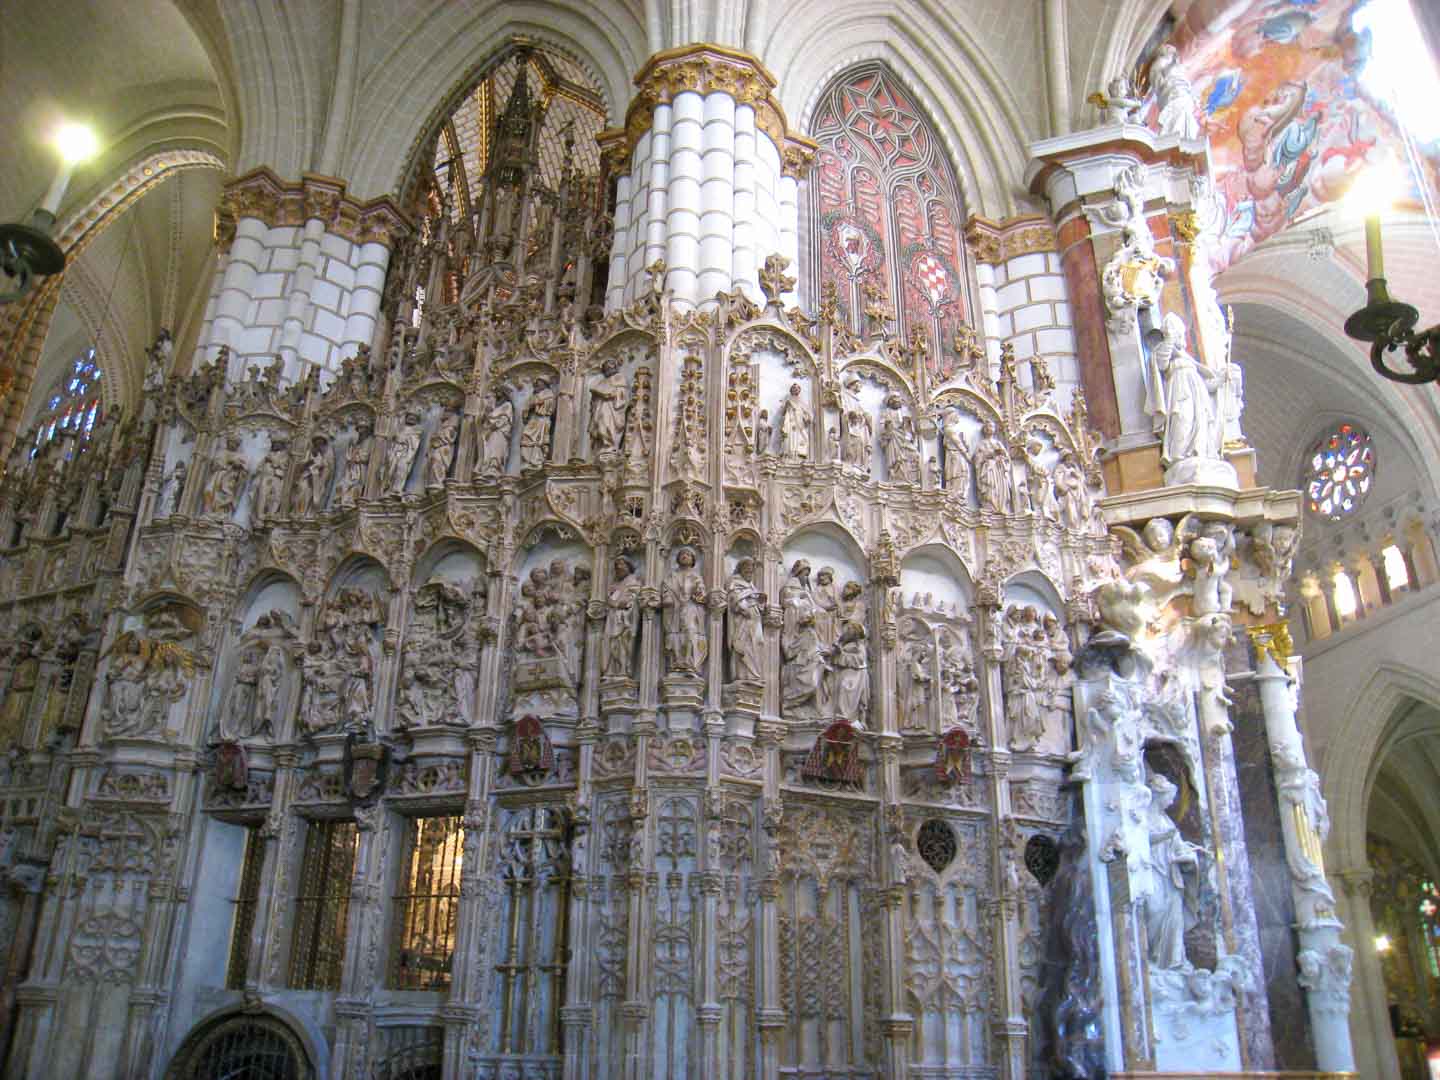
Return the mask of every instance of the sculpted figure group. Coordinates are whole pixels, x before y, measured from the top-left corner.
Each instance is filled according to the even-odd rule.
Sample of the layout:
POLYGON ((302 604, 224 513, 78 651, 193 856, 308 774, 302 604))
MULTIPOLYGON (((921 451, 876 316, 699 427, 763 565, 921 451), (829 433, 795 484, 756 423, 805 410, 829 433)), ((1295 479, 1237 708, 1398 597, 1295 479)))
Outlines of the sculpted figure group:
POLYGON ((787 719, 823 721, 840 718, 863 730, 868 716, 871 693, 867 636, 868 608, 859 582, 849 582, 837 593, 833 568, 823 567, 812 584, 810 564, 802 558, 794 563, 780 597, 783 611, 781 642, 782 669, 781 673, 782 713, 787 719))

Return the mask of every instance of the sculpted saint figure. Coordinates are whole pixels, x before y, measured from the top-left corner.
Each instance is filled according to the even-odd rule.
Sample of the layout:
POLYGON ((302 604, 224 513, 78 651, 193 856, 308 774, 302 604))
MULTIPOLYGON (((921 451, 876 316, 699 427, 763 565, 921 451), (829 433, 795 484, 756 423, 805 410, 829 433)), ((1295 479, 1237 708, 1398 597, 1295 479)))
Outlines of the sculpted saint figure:
POLYGON ((285 656, 283 648, 277 644, 271 644, 265 653, 260 670, 255 709, 250 727, 244 734, 269 737, 273 736, 273 725, 276 717, 285 669, 285 656))
POLYGON ((1199 848, 1182 837, 1176 824, 1167 812, 1177 798, 1177 786, 1162 774, 1152 772, 1146 780, 1152 796, 1147 812, 1150 854, 1151 892, 1145 904, 1150 963, 1156 968, 1166 969, 1186 966, 1184 933, 1197 922, 1198 856, 1199 848))
POLYGON ((768 410, 761 409, 758 415, 755 428, 756 450, 757 455, 763 456, 773 453, 774 428, 770 421, 768 410))
POLYGON ((923 731, 929 727, 929 704, 931 699, 933 678, 931 667, 932 655, 928 631, 923 622, 913 619, 897 656, 900 708, 899 723, 902 731, 923 731))
POLYGON ((794 631, 782 638, 782 711, 790 719, 814 718, 826 713, 824 697, 826 667, 822 655, 822 648, 815 630, 815 618, 812 608, 798 614, 794 631))
POLYGON ((443 489, 454 453, 458 435, 459 416, 452 414, 443 415, 432 436, 427 458, 425 486, 427 490, 443 489))
POLYGON ((344 508, 356 505, 362 499, 373 440, 369 431, 363 428, 357 431, 355 438, 346 449, 344 462, 337 486, 337 503, 344 508))
POLYGON ((676 568, 666 581, 661 605, 667 610, 666 652, 672 670, 699 673, 708 652, 706 629, 704 580, 696 567, 695 553, 683 547, 676 556, 676 568))
POLYGON ((234 515, 248 476, 248 469, 240 451, 239 438, 229 437, 225 446, 215 457, 204 495, 204 511, 207 515, 227 519, 234 515))
POLYGON ((257 644, 242 649, 239 655, 235 679, 226 698, 224 718, 221 727, 222 737, 235 738, 253 733, 257 694, 264 654, 264 644, 257 644))
POLYGON ((1086 479, 1074 454, 1069 451, 1065 451, 1056 467, 1053 478, 1060 523, 1067 528, 1078 531, 1085 529, 1089 521, 1091 508, 1086 479))
POLYGON ((864 590, 860 582, 850 581, 843 586, 839 610, 839 620, 841 624, 853 622, 868 627, 868 604, 864 596, 864 590))
POLYGON ((799 383, 792 383, 781 409, 780 424, 781 454, 785 461, 794 462, 808 460, 810 452, 810 420, 808 408, 802 398, 802 389, 799 383))
POLYGON ((556 394, 547 377, 537 377, 529 400, 526 405, 524 422, 520 437, 520 456, 522 469, 535 469, 543 467, 550 454, 553 421, 556 405, 556 394))
POLYGON ((728 584, 729 638, 732 675, 734 680, 763 681, 764 631, 762 619, 765 597, 753 583, 757 565, 752 558, 741 558, 737 564, 728 584))
POLYGON ((835 716, 863 729, 868 715, 870 691, 866 634, 864 627, 856 623, 846 623, 841 632, 838 644, 829 650, 828 697, 835 716))
POLYGON ((404 494, 411 469, 421 443, 422 431, 419 413, 412 411, 406 413, 403 423, 393 437, 387 453, 384 487, 386 491, 395 494, 404 494))
POLYGON ((834 571, 832 567, 824 566, 819 571, 810 591, 815 608, 815 619, 816 631, 824 648, 835 646, 840 634, 840 621, 839 617, 840 597, 839 587, 834 583, 834 571))
POLYGON ((1002 513, 1009 513, 1012 509, 1013 485, 1011 462, 1008 450, 1004 442, 997 437, 994 422, 987 421, 982 425, 981 438, 974 451, 974 463, 980 507, 1002 513))
POLYGON ((482 443, 476 470, 476 476, 490 476, 502 474, 507 471, 510 456, 512 436, 515 420, 514 406, 504 388, 498 387, 491 391, 488 407, 482 419, 482 443))
POLYGON ((178 512, 188 473, 188 463, 182 458, 176 464, 165 479, 160 500, 162 510, 156 513, 156 517, 167 516, 178 512))
POLYGON ((1218 459, 1222 457, 1223 418, 1218 416, 1214 396, 1224 385, 1224 376, 1201 364, 1186 348, 1187 331, 1183 320, 1172 311, 1163 321, 1161 339, 1153 348, 1152 359, 1163 390, 1157 405, 1164 418, 1163 459, 1168 464, 1188 458, 1205 458, 1218 459))
POLYGON ((944 457, 944 486, 946 490, 956 493, 964 502, 968 502, 972 483, 971 449, 965 436, 959 415, 952 412, 942 430, 944 457))
POLYGON ((608 677, 630 678, 633 674, 634 647, 639 618, 641 584, 633 575, 633 568, 627 559, 618 556, 613 562, 613 581, 607 600, 608 607, 604 630, 603 675, 608 677))
POLYGON ((252 515, 253 521, 264 521, 276 517, 280 511, 285 475, 286 445, 282 442, 271 444, 270 451, 257 466, 252 515))
POLYGON ((786 637, 794 633, 802 619, 809 618, 813 624, 815 613, 815 607, 810 580, 810 565, 805 559, 799 559, 792 566, 789 578, 781 591, 781 603, 784 613, 783 633, 786 637))
POLYGON ((590 448, 592 454, 617 451, 621 446, 629 397, 629 390, 618 356, 609 356, 601 367, 602 377, 590 390, 591 407, 590 448))
POLYGON ((1029 510, 1045 520, 1054 521, 1059 518, 1059 508, 1051 475, 1043 463, 1044 442, 1034 437, 1027 440, 1025 448, 1025 484, 1029 502, 1029 510))
POLYGON ((322 436, 316 436, 312 441, 312 450, 301 470, 292 495, 292 511, 297 516, 303 516, 309 513, 325 509, 332 470, 332 455, 328 441, 322 436))
POLYGON ((874 428, 872 418, 862 403, 859 395, 861 384, 857 376, 851 375, 844 382, 840 397, 840 406, 842 426, 842 439, 841 458, 845 465, 858 468, 868 473, 871 466, 872 447, 874 443, 874 428))

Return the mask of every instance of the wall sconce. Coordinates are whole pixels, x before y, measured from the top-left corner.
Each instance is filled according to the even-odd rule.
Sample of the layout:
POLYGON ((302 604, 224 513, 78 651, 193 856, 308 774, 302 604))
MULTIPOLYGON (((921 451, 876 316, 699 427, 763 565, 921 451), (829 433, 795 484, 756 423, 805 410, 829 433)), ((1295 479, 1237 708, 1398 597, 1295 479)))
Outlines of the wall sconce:
POLYGON ((1382 167, 1370 170, 1357 181, 1346 199, 1347 203, 1360 205, 1365 216, 1367 264, 1367 304, 1345 320, 1344 331, 1353 339, 1371 344, 1371 361, 1376 372, 1393 381, 1414 385, 1440 379, 1440 325, 1416 332, 1414 328, 1419 319, 1419 311, 1411 305, 1390 298, 1384 273, 1380 212, 1391 200, 1388 196, 1396 190, 1396 170, 1382 167), (1405 371, 1390 367, 1386 362, 1386 354, 1402 348, 1411 370, 1405 371))
POLYGON ((52 141, 60 157, 60 167, 42 203, 34 211, 28 224, 14 223, 0 224, 0 271, 15 281, 13 290, 0 293, 0 304, 16 301, 27 294, 34 277, 52 275, 64 269, 65 261, 64 253, 51 237, 57 213, 76 166, 93 156, 98 147, 95 135, 89 128, 78 124, 65 124, 57 131, 52 141))
POLYGON ((1375 937, 1374 942, 1374 946, 1377 953, 1381 954, 1385 954, 1389 952, 1392 946, 1391 940, 1388 935, 1381 935, 1375 937))

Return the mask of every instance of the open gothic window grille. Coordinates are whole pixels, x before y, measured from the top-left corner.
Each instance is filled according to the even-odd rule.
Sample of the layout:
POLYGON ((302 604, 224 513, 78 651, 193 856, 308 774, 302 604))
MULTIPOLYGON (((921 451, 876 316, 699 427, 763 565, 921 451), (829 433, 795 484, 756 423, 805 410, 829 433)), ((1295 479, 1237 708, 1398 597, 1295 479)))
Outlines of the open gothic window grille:
POLYGON ((90 433, 101 414, 101 371, 96 363, 94 347, 89 347, 71 362, 64 373, 53 382, 33 426, 34 436, 32 455, 61 433, 70 432, 83 437, 90 433))
POLYGON ((167 1080, 199 1080, 263 1078, 267 1080, 313 1080, 315 1074, 302 1043, 283 1023, 270 1017, 240 1015, 226 1017, 193 1033, 181 1047, 166 1074, 167 1080))
POLYGON ((865 64, 839 76, 823 93, 809 134, 820 144, 811 183, 819 281, 836 286, 839 308, 854 332, 866 332, 867 309, 888 308, 886 320, 910 346, 923 342, 927 349, 926 375, 933 386, 954 375, 959 360, 954 341, 969 309, 970 280, 961 230, 964 219, 961 192, 936 131, 910 94, 883 64, 865 64))
POLYGON ((307 823, 290 963, 289 984, 294 989, 339 989, 343 964, 351 880, 358 837, 355 824, 349 821, 312 821, 307 823))
POLYGON ((1370 492, 1376 460, 1370 435, 1353 423, 1342 423, 1315 443, 1308 456, 1301 480, 1307 496, 1307 505, 1312 513, 1331 519, 1339 519, 1356 511, 1370 492))
POLYGON ((264 861, 265 843, 258 825, 246 828, 245 848, 238 891, 235 904, 226 986, 231 989, 244 989, 250 951, 250 942, 255 919, 264 861))
POLYGON ((389 985, 396 989, 434 991, 449 989, 455 938, 465 833, 459 817, 419 817, 408 820, 395 903, 395 924, 389 985))

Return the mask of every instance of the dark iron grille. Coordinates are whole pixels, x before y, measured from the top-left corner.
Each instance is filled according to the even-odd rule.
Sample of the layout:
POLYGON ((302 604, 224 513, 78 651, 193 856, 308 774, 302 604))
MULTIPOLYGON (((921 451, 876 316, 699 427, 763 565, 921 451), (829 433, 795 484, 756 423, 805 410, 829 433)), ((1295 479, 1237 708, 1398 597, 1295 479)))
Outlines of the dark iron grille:
POLYGON ((247 973, 250 945, 256 912, 265 854, 265 841, 258 826, 250 826, 247 831, 238 895, 235 900, 235 908, 226 984, 228 989, 243 989, 247 973))
POLYGON ((395 903, 395 929, 389 985, 395 989, 441 991, 449 988, 460 887, 464 833, 459 816, 409 819, 395 903))
POLYGON ((373 1080, 441 1080, 443 1069, 443 1029, 434 1027, 402 1026, 380 1030, 384 1056, 377 1061, 373 1070, 373 1080))
POLYGON ((313 1075, 295 1038, 271 1021, 230 1020, 223 1022, 200 1038, 192 1050, 179 1056, 171 1074, 179 1080, 302 1080, 313 1075))
POLYGON ((348 821, 313 821, 308 823, 296 907, 296 922, 291 954, 289 986, 296 989, 339 989, 343 965, 349 897, 357 839, 356 824, 348 821))

